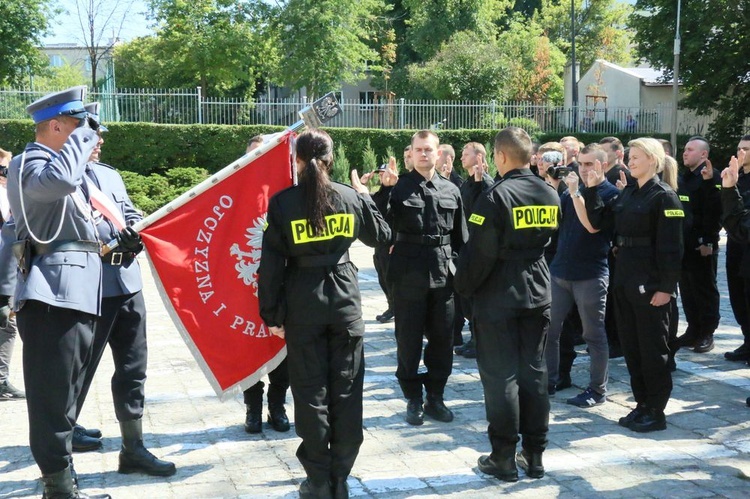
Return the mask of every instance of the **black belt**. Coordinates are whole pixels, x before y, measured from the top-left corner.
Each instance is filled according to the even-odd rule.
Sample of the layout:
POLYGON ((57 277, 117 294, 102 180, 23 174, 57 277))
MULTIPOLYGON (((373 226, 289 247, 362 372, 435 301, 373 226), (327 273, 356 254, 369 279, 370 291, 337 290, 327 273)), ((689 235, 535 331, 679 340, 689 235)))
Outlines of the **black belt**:
POLYGON ((652 246, 652 241, 650 237, 642 236, 644 237, 635 237, 619 236, 619 234, 616 238, 616 246, 621 247, 648 247, 652 246))
POLYGON ((99 241, 80 241, 73 240, 69 241, 54 241, 46 244, 36 243, 32 243, 33 251, 34 255, 44 255, 56 252, 64 252, 77 251, 95 253, 99 254, 101 247, 99 241))
POLYGON ((102 257, 102 262, 115 266, 128 265, 134 260, 135 256, 134 252, 122 252, 112 251, 102 257))
POLYGON ((305 268, 312 267, 319 267, 339 265, 350 261, 348 250, 342 254, 339 253, 309 256, 303 256, 290 258, 290 264, 294 266, 305 268))
POLYGON ((536 248, 532 249, 500 249, 498 252, 498 259, 503 260, 538 260, 544 256, 544 248, 536 248))
POLYGON ((451 244, 451 235, 421 235, 398 232, 396 235, 396 242, 403 242, 428 246, 441 246, 451 244))

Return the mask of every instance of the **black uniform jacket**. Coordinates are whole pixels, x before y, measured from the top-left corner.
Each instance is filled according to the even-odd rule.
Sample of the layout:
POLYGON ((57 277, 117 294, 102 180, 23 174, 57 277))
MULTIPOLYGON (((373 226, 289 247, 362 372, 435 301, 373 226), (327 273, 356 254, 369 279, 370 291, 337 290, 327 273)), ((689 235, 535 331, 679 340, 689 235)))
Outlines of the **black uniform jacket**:
POLYGON ((267 215, 267 223, 263 236, 261 260, 258 273, 260 315, 268 326, 278 326, 286 324, 306 325, 339 324, 353 321, 361 317, 361 302, 356 266, 344 256, 345 263, 337 264, 347 252, 354 240, 359 239, 369 247, 387 242, 392 233, 369 196, 359 194, 349 186, 332 182, 334 211, 326 216, 327 230, 321 235, 314 234, 307 221, 304 187, 296 186, 282 190, 271 198, 267 215))
POLYGON ((544 249, 557 229, 560 212, 559 197, 553 188, 537 176, 528 168, 511 170, 480 197, 469 220, 470 232, 469 241, 459 256, 455 282, 456 290, 463 295, 474 299, 474 314, 479 320, 491 321, 508 314, 498 314, 500 308, 532 309, 548 305, 551 301, 549 268, 544 258, 544 249))
POLYGON ((707 180, 703 179, 700 172, 703 164, 692 171, 686 169, 679 177, 678 195, 685 213, 683 228, 685 254, 683 260, 683 268, 688 269, 694 268, 695 264, 700 262, 701 257, 697 247, 702 244, 712 244, 715 250, 718 251, 719 233, 721 226, 721 197, 720 193, 721 179, 718 171, 714 170, 713 178, 707 180))
POLYGON ((643 294, 652 294, 657 291, 675 293, 680 274, 683 252, 683 230, 684 211, 676 193, 665 183, 654 177, 640 187, 636 184, 626 186, 615 202, 605 207, 596 189, 585 189, 583 194, 589 219, 594 228, 607 229, 615 227, 615 243, 618 247, 616 268, 613 281, 613 287, 628 287, 637 289, 643 294))
POLYGON ((733 240, 742 244, 747 244, 750 240, 750 208, 749 204, 741 194, 738 188, 739 183, 737 187, 729 188, 722 188, 721 193, 722 212, 723 210, 722 221, 724 226, 728 234, 733 240))
POLYGON ((389 264, 387 280, 389 284, 423 289, 444 287, 448 285, 454 258, 467 239, 468 235, 459 188, 436 172, 430 180, 426 180, 421 174, 414 170, 401 176, 391 191, 388 210, 386 218, 394 233, 394 246, 389 264))
POLYGON ((473 207, 482 193, 493 185, 494 181, 486 172, 482 177, 481 181, 477 182, 472 174, 469 176, 460 187, 460 191, 464 208, 464 213, 467 219, 467 220, 473 212, 473 207))

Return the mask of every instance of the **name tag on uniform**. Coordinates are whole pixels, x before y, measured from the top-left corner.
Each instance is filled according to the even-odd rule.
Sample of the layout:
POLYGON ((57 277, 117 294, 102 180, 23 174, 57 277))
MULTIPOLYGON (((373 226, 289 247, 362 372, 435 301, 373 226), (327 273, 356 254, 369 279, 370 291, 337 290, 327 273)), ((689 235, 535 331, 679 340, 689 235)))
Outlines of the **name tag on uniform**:
POLYGON ((557 227, 558 211, 558 207, 551 205, 535 205, 533 206, 528 206, 514 207, 512 211, 513 213, 513 221, 515 230, 531 228, 542 228, 546 227, 553 228, 557 227))
POLYGON ((468 222, 473 223, 479 225, 483 225, 484 221, 485 221, 485 217, 476 214, 472 214, 469 218, 468 222))
POLYGON ((680 195, 679 197, 680 201, 684 202, 688 202, 690 201, 690 197, 686 195, 680 195))
POLYGON ((291 226, 294 244, 301 244, 332 239, 336 237, 354 237, 354 214, 333 214, 325 217, 325 228, 322 233, 316 235, 312 227, 306 219, 297 220, 291 221, 291 226))
POLYGON ((675 217, 684 217, 684 211, 679 209, 672 209, 668 210, 664 210, 664 213, 665 217, 670 217, 668 218, 675 217))

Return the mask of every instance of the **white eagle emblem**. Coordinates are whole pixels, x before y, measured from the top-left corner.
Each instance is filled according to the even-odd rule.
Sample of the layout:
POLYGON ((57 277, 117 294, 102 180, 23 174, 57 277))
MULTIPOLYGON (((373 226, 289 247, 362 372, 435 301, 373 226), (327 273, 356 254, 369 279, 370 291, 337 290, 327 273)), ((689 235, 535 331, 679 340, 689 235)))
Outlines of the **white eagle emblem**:
POLYGON ((244 244, 249 247, 248 251, 241 250, 239 243, 234 243, 230 248, 230 255, 234 256, 239 262, 234 266, 238 273, 237 278, 243 280, 244 284, 253 288, 253 294, 257 297, 258 292, 257 275, 261 257, 261 252, 263 236, 263 232, 266 222, 266 216, 265 214, 255 220, 253 226, 247 228, 245 236, 248 241, 244 244))

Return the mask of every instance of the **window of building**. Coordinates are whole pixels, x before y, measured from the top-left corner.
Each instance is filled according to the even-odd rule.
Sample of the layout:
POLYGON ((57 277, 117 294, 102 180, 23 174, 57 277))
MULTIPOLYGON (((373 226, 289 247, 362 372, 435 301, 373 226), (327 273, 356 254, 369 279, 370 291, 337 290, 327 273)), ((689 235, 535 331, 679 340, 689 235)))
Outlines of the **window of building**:
POLYGON ((54 54, 56 55, 51 55, 49 56, 50 62, 50 67, 61 67, 65 64, 61 56, 54 54))

